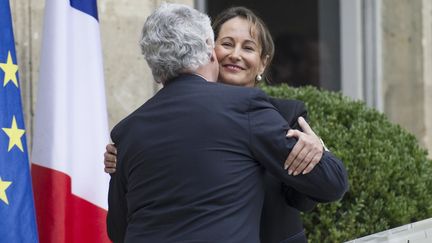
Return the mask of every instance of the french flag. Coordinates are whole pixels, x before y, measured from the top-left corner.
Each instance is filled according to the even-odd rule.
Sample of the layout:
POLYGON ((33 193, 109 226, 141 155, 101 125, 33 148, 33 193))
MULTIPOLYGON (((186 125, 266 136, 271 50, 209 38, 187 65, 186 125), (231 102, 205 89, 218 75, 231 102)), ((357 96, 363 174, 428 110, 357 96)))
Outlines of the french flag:
POLYGON ((103 154, 108 140, 108 128, 100 36, 96 0, 46 0, 38 92, 35 114, 35 123, 33 136, 32 165, 32 174, 39 236, 40 242, 47 243, 78 242, 82 243, 109 242, 106 230, 107 196, 109 177, 103 170, 103 154))

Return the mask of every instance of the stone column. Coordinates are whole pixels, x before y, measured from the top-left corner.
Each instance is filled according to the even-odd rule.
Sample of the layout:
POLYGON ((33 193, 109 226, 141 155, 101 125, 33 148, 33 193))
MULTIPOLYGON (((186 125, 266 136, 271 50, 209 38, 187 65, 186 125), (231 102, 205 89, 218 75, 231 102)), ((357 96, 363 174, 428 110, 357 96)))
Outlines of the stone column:
POLYGON ((25 1, 21 0, 11 0, 10 2, 13 25, 16 52, 18 64, 18 69, 21 93, 24 117, 25 121, 27 141, 28 148, 30 148, 31 135, 32 129, 32 115, 33 111, 32 108, 33 96, 32 91, 33 85, 32 74, 33 70, 32 61, 33 47, 31 27, 33 19, 32 20, 31 7, 34 1, 28 0, 25 1))
POLYGON ((424 95, 425 99, 424 106, 425 117, 424 118, 425 128, 425 132, 423 135, 423 141, 425 145, 429 151, 429 157, 432 158, 432 2, 429 0, 423 0, 423 9, 422 13, 423 21, 423 39, 422 43, 424 48, 423 55, 423 74, 425 83, 424 87, 424 95))
POLYGON ((432 153, 432 147, 431 140, 432 126, 431 111, 432 107, 431 98, 432 94, 431 89, 431 38, 430 34, 431 30, 431 15, 430 6, 431 4, 429 0, 382 0, 382 26, 383 81, 384 111, 392 121, 396 122, 409 131, 416 135, 421 144, 432 153))

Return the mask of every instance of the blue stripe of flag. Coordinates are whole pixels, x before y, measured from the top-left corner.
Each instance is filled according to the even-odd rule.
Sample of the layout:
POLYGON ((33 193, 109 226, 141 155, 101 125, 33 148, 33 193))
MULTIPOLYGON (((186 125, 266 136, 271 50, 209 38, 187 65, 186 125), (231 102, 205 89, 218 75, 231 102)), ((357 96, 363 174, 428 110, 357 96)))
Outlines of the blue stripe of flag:
POLYGON ((93 17, 97 20, 98 20, 97 4, 96 0, 70 0, 70 3, 71 7, 72 7, 89 15, 93 17))

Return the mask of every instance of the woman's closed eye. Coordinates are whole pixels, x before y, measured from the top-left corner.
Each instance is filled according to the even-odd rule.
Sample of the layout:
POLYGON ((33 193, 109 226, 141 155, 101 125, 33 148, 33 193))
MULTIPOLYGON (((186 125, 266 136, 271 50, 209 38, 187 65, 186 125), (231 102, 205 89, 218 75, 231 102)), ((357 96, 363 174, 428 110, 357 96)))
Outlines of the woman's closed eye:
POLYGON ((244 50, 251 51, 255 51, 255 48, 251 46, 246 46, 242 48, 246 49, 244 50))
POLYGON ((230 47, 234 45, 233 44, 229 42, 222 42, 221 45, 226 47, 230 47))

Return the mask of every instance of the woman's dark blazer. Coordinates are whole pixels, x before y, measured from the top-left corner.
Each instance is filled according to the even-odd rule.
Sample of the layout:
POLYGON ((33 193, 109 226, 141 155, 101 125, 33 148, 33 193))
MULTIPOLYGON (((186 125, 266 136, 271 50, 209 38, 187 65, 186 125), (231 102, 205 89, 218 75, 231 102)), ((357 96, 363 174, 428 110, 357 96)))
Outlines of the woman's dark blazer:
MULTIPOLYGON (((261 243, 302 243, 307 242, 299 210, 304 211, 310 211, 317 203, 304 195, 285 185, 279 180, 274 177, 269 173, 266 173, 264 177, 265 195, 261 218, 260 233, 261 243)), ((307 120, 307 112, 303 102, 297 100, 275 99, 273 98, 269 100, 290 125, 291 128, 297 129, 301 130, 297 121, 298 117, 301 116, 307 120)))

